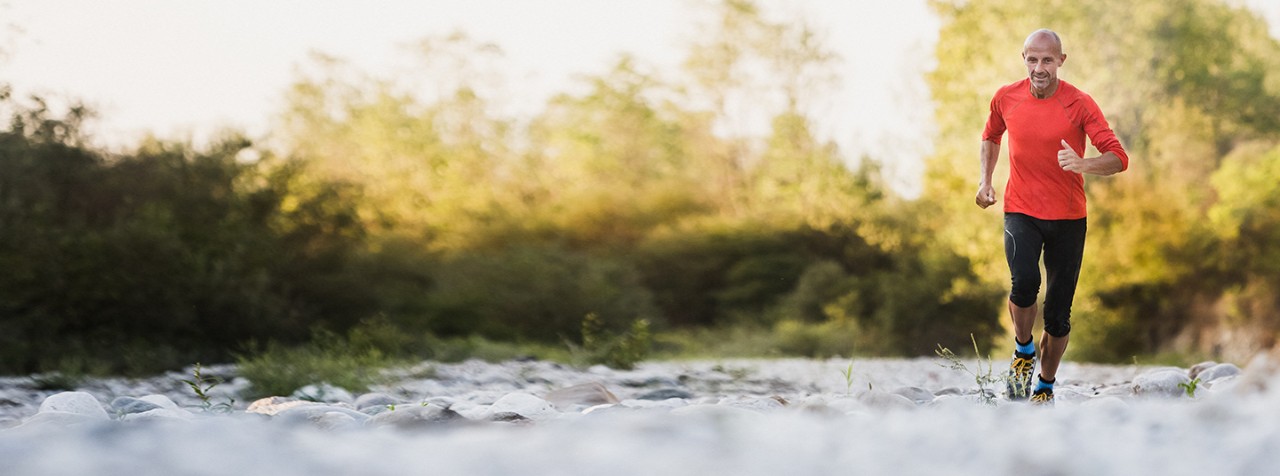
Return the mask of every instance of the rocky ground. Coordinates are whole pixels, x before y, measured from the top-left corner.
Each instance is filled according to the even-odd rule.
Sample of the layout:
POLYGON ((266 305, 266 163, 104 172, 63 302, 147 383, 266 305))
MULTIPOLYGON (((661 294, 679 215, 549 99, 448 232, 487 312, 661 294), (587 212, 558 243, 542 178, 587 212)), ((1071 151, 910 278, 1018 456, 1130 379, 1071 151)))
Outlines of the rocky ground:
MULTIPOLYGON (((577 369, 550 362, 424 364, 391 372, 392 382, 358 395, 321 383, 288 395, 249 402, 239 396, 249 385, 228 366, 207 367, 204 373, 228 379, 202 402, 182 380, 190 373, 174 373, 143 380, 104 379, 85 382, 73 391, 39 390, 39 377, 0 378, 0 472, 7 475, 268 474, 276 475, 407 474, 513 475, 518 474, 928 474, 939 470, 951 474, 1266 474, 1276 465, 1269 456, 1280 450, 1280 386, 1273 362, 1262 356, 1245 367, 1208 362, 1189 368, 1063 364, 1054 408, 1034 407, 985 394, 969 372, 946 367, 941 359, 885 360, 736 360, 646 363, 628 372, 603 368, 577 369)), ((967 361, 967 370, 981 369, 978 362, 967 361)))

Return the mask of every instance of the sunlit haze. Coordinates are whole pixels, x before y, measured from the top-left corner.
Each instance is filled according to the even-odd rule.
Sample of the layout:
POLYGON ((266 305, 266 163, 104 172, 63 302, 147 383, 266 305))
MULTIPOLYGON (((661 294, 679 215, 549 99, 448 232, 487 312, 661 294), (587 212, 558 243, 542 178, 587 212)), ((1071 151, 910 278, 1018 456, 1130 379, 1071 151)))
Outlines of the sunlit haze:
MULTIPOLYGON (((225 127, 261 136, 283 104, 283 93, 311 50, 347 59, 368 72, 389 71, 406 43, 461 30, 477 40, 495 43, 503 50, 509 112, 517 116, 534 114, 551 94, 571 90, 580 75, 604 72, 621 52, 627 52, 665 72, 675 71, 697 33, 700 5, 692 0, 551 0, 516 2, 497 0, 384 1, 380 2, 279 0, 266 2, 243 0, 205 1, 128 0, 97 2, 59 0, 16 0, 0 4, 0 44, 7 54, 0 62, 0 70, 18 93, 84 101, 100 113, 93 132, 97 142, 110 146, 128 146, 145 134, 200 142, 225 127)), ((811 0, 803 2, 765 2, 775 14, 807 17, 826 37, 829 47, 840 55, 841 84, 822 108, 812 112, 822 135, 839 143, 846 158, 852 162, 865 155, 882 161, 896 186, 908 194, 915 194, 923 156, 931 150, 932 114, 922 74, 930 68, 939 24, 923 0, 811 0)), ((1280 0, 1248 0, 1274 24, 1280 24, 1280 0)))
MULTIPOLYGON (((390 69, 407 42, 462 31, 477 40, 498 44, 504 54, 511 112, 534 114, 551 94, 571 90, 578 76, 605 72, 623 51, 668 72, 677 70, 705 12, 695 1, 661 0, 505 2, 496 0, 419 2, 403 0, 370 3, 345 1, 221 1, 173 2, 158 0, 91 2, 19 0, 8 4, 8 21, 19 30, 10 34, 6 77, 19 93, 81 99, 100 112, 94 138, 107 145, 128 145, 146 133, 200 141, 224 127, 244 130, 255 136, 264 133, 283 102, 283 93, 312 50, 344 58, 371 72, 390 69)), ((870 155, 883 161, 900 184, 909 184, 919 172, 919 156, 927 151, 930 116, 922 73, 929 67, 938 25, 923 1, 823 1, 772 5, 777 15, 805 15, 827 38, 829 46, 839 54, 842 85, 815 115, 824 136, 840 143, 847 158, 870 155)))

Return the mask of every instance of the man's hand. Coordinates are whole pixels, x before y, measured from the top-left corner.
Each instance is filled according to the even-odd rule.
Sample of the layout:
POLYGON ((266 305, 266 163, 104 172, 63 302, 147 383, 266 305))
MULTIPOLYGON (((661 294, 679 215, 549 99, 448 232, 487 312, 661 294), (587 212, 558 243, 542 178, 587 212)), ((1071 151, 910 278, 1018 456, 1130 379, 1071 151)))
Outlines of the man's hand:
POLYGON ((1083 159, 1075 152, 1065 140, 1061 140, 1062 149, 1058 151, 1058 162, 1063 169, 1067 171, 1079 174, 1084 173, 1085 164, 1083 159))
POLYGON ((993 187, 989 184, 984 183, 980 185, 979 189, 976 195, 975 202, 980 208, 985 209, 997 202, 993 187))

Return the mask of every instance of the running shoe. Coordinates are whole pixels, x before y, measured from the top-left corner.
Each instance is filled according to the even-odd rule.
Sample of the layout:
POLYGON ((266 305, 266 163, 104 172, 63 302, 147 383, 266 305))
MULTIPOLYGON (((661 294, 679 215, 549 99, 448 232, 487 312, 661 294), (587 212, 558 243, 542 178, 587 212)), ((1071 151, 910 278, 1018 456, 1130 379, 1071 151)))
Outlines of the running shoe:
POLYGON ((1034 392, 1030 399, 1030 400, 1033 405, 1041 405, 1054 406, 1054 394, 1052 388, 1044 388, 1034 392))
POLYGON ((1006 380, 1006 395, 1009 400, 1025 400, 1030 396, 1032 389, 1032 381, 1036 362, 1035 358, 1035 354, 1026 354, 1015 351, 1006 380))

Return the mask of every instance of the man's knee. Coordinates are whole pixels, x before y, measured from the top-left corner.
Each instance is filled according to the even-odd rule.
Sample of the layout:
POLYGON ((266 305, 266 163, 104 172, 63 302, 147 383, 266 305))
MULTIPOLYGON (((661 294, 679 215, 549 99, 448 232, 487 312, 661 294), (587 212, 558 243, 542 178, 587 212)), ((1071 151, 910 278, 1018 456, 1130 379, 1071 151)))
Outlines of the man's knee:
POLYGON ((1040 281, 1034 277, 1024 277, 1020 279, 1015 276, 1012 283, 1012 287, 1009 299, 1014 305, 1023 308, 1034 306, 1038 296, 1040 281))

